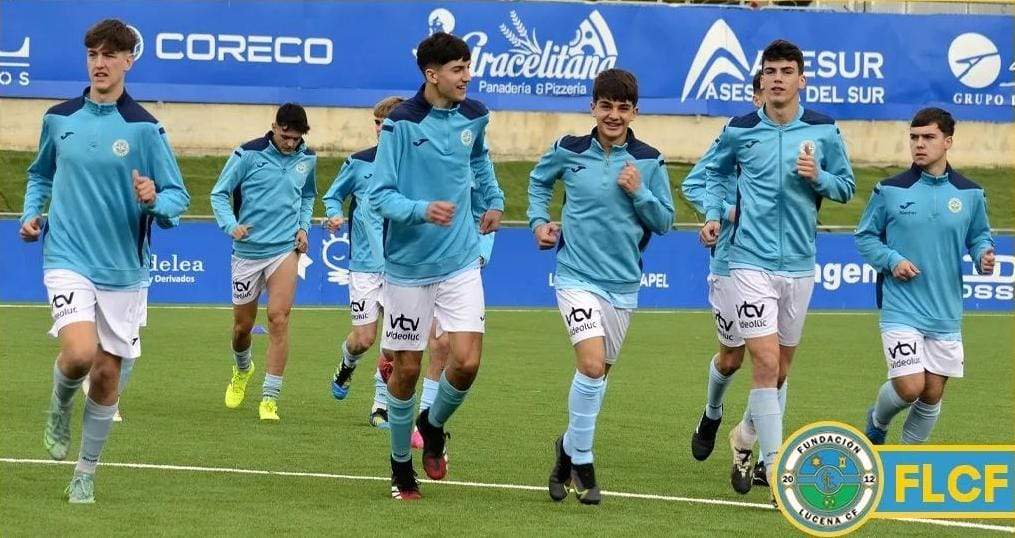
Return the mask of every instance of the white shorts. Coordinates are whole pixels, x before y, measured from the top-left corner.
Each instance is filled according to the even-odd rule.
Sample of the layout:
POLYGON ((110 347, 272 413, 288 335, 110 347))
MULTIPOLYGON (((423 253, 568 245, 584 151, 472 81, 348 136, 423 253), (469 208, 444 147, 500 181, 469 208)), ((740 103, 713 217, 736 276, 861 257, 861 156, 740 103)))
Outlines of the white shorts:
POLYGON ((604 337, 606 362, 611 365, 616 363, 630 323, 631 310, 617 308, 607 300, 589 291, 574 289, 556 289, 556 295, 559 309, 565 323, 572 346, 588 338, 604 337))
POLYGON ((367 325, 377 321, 379 311, 383 306, 382 290, 384 283, 383 273, 378 273, 350 272, 349 290, 351 322, 353 326, 367 325))
POLYGON ((63 327, 76 322, 90 322, 95 324, 99 344, 104 351, 121 358, 133 359, 141 356, 140 325, 145 307, 146 290, 142 288, 130 290, 101 290, 85 277, 72 271, 61 269, 44 271, 44 283, 52 310, 53 324, 48 334, 56 338, 63 327))
POLYGON ((925 371, 950 378, 961 378, 964 374, 964 352, 962 342, 931 339, 925 336, 915 329, 910 330, 891 330, 882 332, 883 349, 888 368, 888 379, 920 373, 925 371))
POLYGON ((713 311, 716 324, 716 333, 719 343, 730 348, 742 347, 745 343, 741 335, 737 318, 737 296, 735 286, 732 278, 728 276, 709 274, 707 278, 708 286, 708 299, 713 311))
POLYGON ((444 331, 485 333, 485 303, 480 270, 476 267, 446 280, 424 286, 404 287, 385 281, 382 292, 386 318, 383 322, 383 333, 382 348, 395 351, 423 351, 427 346, 432 322, 436 319, 444 331))
POLYGON ((233 255, 231 263, 232 285, 232 300, 234 305, 242 305, 258 300, 262 291, 266 288, 267 279, 272 275, 293 252, 286 252, 274 257, 262 259, 245 259, 233 255))
POLYGON ((758 270, 740 269, 733 269, 730 276, 734 282, 737 298, 736 314, 742 338, 758 338, 778 333, 780 345, 791 347, 799 345, 808 308, 814 285, 814 277, 789 277, 776 275, 758 270))

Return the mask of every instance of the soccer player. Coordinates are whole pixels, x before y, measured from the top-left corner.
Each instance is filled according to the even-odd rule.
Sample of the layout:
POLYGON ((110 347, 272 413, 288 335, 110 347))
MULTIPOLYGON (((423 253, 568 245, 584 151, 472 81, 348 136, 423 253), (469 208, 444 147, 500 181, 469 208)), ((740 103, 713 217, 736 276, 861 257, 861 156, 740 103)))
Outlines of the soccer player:
MULTIPOLYGON (((788 375, 792 359, 800 340, 813 286, 817 213, 824 197, 845 204, 855 192, 853 175, 841 136, 832 118, 801 107, 799 93, 805 82, 802 51, 786 40, 775 40, 762 53, 762 83, 766 103, 760 110, 730 120, 717 141, 714 157, 706 167, 706 222, 700 234, 706 246, 715 246, 727 211, 728 178, 736 177, 736 221, 731 226, 729 265, 737 296, 737 323, 753 363, 753 380, 748 403, 770 482, 772 465, 782 442, 782 413, 777 391, 788 375)), ((730 433, 734 464, 730 481, 736 491, 745 492, 751 488, 751 441, 735 426, 730 433)))
POLYGON ((289 346, 288 324, 296 288, 298 255, 307 252, 308 235, 316 192, 315 174, 317 157, 303 139, 310 129, 305 110, 299 104, 287 103, 278 109, 270 130, 262 137, 247 142, 233 152, 211 192, 211 202, 217 222, 222 230, 233 238, 232 271, 232 298, 234 306, 234 321, 232 341, 235 362, 231 379, 225 393, 225 406, 232 409, 239 408, 244 398, 247 384, 254 372, 251 354, 251 333, 257 314, 259 297, 266 288, 268 295, 267 309, 269 342, 267 350, 266 370, 258 412, 260 420, 279 421, 277 400, 280 394, 289 346))
POLYGON ((19 235, 27 242, 44 237, 44 279, 54 322, 49 334, 59 339, 60 351, 53 369, 53 390, 43 436, 44 447, 54 460, 65 460, 70 445, 73 398, 87 374, 91 384, 86 396, 79 458, 71 481, 65 492, 70 503, 94 503, 94 474, 117 408, 121 362, 140 357, 140 327, 144 311, 150 259, 147 254, 151 223, 170 228, 190 203, 176 161, 160 123, 125 92, 125 76, 133 64, 137 37, 121 20, 105 19, 92 26, 84 36, 90 85, 81 96, 50 108, 44 116, 37 156, 30 166, 19 235), (49 200, 48 221, 40 217, 49 200))
MULTIPOLYGON (((702 462, 708 458, 714 447, 715 437, 723 415, 723 399, 732 376, 741 366, 744 356, 744 344, 736 318, 737 295, 730 277, 728 260, 732 225, 736 219, 736 208, 735 177, 726 178, 728 185, 721 218, 726 226, 722 227, 718 240, 711 252, 708 285, 709 300, 714 313, 719 350, 709 361, 707 395, 705 409, 692 436, 691 449, 694 458, 702 462)), ((706 166, 714 156, 717 143, 713 143, 691 171, 681 185, 683 194, 699 212, 704 213, 706 166)), ((763 105, 761 82, 762 74, 760 70, 752 78, 753 103, 757 109, 763 105)), ((756 436, 748 407, 739 426, 742 436, 753 441, 756 436)), ((753 485, 768 486, 763 459, 759 458, 753 472, 753 485)), ((785 398, 788 381, 784 381, 778 391, 781 411, 785 412, 785 398)))
POLYGON ((396 108, 384 122, 375 163, 375 185, 369 197, 372 207, 387 221, 384 238, 385 276, 383 291, 386 319, 382 345, 383 354, 393 357, 393 371, 388 381, 391 440, 392 497, 405 500, 420 499, 419 488, 412 465, 410 442, 415 404, 414 392, 423 353, 434 317, 449 335, 451 351, 432 407, 420 413, 415 423, 423 438, 423 466, 428 477, 440 481, 447 473, 444 424, 466 397, 479 368, 485 322, 485 309, 479 265, 480 255, 477 228, 470 205, 473 183, 489 209, 480 221, 478 233, 486 234, 498 229, 503 209, 503 193, 497 183, 484 136, 489 113, 482 103, 465 97, 470 78, 470 49, 460 38, 444 33, 436 33, 419 43, 416 62, 426 80, 416 95, 396 108))
POLYGON ((909 170, 879 183, 873 191, 854 237, 864 260, 878 270, 877 297, 881 314, 880 327, 889 380, 882 385, 866 417, 866 435, 873 444, 884 444, 891 419, 906 408, 910 408, 901 433, 902 444, 926 443, 940 414, 944 388, 948 379, 964 377, 964 354, 961 334, 963 255, 968 253, 980 274, 993 274, 996 260, 987 216, 984 190, 949 166, 946 152, 952 147, 955 121, 949 112, 938 108, 924 108, 912 118, 909 136, 913 164, 909 170))
POLYGON ((563 136, 550 147, 530 173, 528 219, 540 249, 558 248, 554 282, 558 305, 576 355, 576 368, 569 394, 569 419, 566 432, 554 441, 555 463, 548 480, 549 493, 554 502, 563 500, 571 488, 582 504, 598 504, 602 499, 593 464, 593 441, 597 417, 606 389, 606 375, 616 362, 637 302, 641 279, 641 255, 652 233, 664 234, 671 228, 675 214, 666 167, 659 151, 636 138, 629 126, 638 114, 638 84, 633 74, 619 69, 608 69, 599 74, 594 81, 591 111, 597 125, 585 136, 563 136), (562 223, 552 222, 548 209, 556 181, 563 181, 565 200, 562 223))
MULTIPOLYGON (((334 182, 323 198, 327 215, 326 228, 334 234, 345 221, 342 211, 344 199, 351 197, 349 214, 350 270, 349 294, 352 329, 342 344, 342 359, 336 370, 332 385, 332 396, 338 400, 346 399, 353 373, 359 360, 372 346, 376 338, 377 320, 383 313, 382 296, 384 262, 382 242, 382 218, 370 208, 367 195, 372 185, 377 145, 352 155, 346 160, 334 182)), ((387 390, 378 367, 374 374, 375 388, 374 402, 369 417, 370 425, 387 429, 387 390)), ((379 138, 384 119, 405 99, 398 97, 388 97, 377 103, 373 110, 375 133, 379 138)))

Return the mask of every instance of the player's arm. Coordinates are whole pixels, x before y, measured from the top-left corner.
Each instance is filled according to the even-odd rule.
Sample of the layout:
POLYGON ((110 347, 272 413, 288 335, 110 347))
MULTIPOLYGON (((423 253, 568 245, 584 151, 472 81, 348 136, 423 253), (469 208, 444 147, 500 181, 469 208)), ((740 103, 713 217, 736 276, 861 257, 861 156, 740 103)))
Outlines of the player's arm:
POLYGON ((852 197, 855 191, 855 181, 854 176, 840 131, 836 128, 834 135, 830 137, 821 154, 821 160, 816 181, 812 184, 815 191, 823 197, 842 203, 848 202, 852 197))
POLYGON ((230 156, 212 190, 210 196, 210 201, 217 224, 225 233, 232 235, 239 225, 231 204, 231 196, 234 190, 241 182, 247 171, 247 165, 243 150, 238 148, 230 156))
POLYGON ((316 158, 311 165, 301 192, 301 197, 300 218, 299 225, 302 230, 309 232, 314 207, 317 195, 316 178, 316 158))
POLYGON ((150 205, 142 204, 146 212, 155 216, 160 227, 183 214, 188 208, 190 201, 190 196, 184 184, 181 172, 174 154, 166 136, 165 131, 161 126, 157 125, 148 130, 149 142, 146 146, 150 167, 149 176, 155 184, 156 196, 154 203, 150 205))
POLYGON ((405 144, 405 135, 403 129, 387 118, 382 128, 375 160, 374 182, 368 197, 373 210, 386 219, 405 224, 422 224, 426 222, 428 201, 410 199, 398 191, 396 182, 401 163, 401 158, 405 144))
POLYGON ((879 185, 874 188, 854 235, 856 247, 865 261, 880 272, 892 273, 896 266, 906 260, 901 254, 887 246, 882 239, 887 223, 884 198, 879 185))
MULTIPOLYGON (((39 142, 37 155, 27 171, 27 182, 22 214, 20 221, 23 225, 40 217, 51 196, 53 181, 56 169, 56 146, 50 135, 50 131, 48 117, 44 117, 39 142)), ((39 236, 35 233, 33 240, 39 236)), ((40 227, 35 230, 41 232, 40 227)))
POLYGON ((549 208, 552 197, 554 185, 561 175, 563 167, 563 160, 558 153, 559 139, 542 156, 530 173, 528 189, 528 201, 527 216, 530 228, 534 231, 541 225, 549 223, 551 219, 549 212, 549 208))
POLYGON ((971 221, 966 236, 966 246, 971 259, 975 261, 976 270, 981 274, 992 273, 995 261, 994 256, 995 244, 991 236, 990 227, 986 209, 985 191, 980 191, 973 209, 971 221))
POLYGON ((675 215, 668 173, 664 160, 660 157, 655 165, 651 166, 647 178, 635 192, 632 198, 635 211, 641 223, 657 234, 662 235, 671 229, 675 215))
POLYGON ((347 158, 340 169, 333 182, 322 199, 324 204, 326 217, 330 219, 334 217, 343 217, 343 204, 346 198, 353 192, 355 184, 355 165, 353 159, 347 158))
MULTIPOLYGON (((705 214, 706 184, 706 168, 709 162, 714 158, 718 142, 713 142, 705 153, 695 165, 681 184, 681 190, 685 198, 689 201, 698 213, 705 214)), ((728 203, 724 198, 722 216, 722 220, 731 220, 733 204, 728 203)), ((736 181, 734 176, 726 180, 727 184, 736 181)))
POLYGON ((706 221, 721 221, 729 212, 729 205, 726 201, 728 177, 736 177, 736 158, 734 138, 728 123, 711 148, 712 155, 705 164, 705 191, 703 204, 706 221))
POLYGON ((489 150, 485 140, 485 125, 479 132, 474 142, 470 160, 470 164, 474 177, 474 185, 483 199, 487 211, 494 210, 504 212, 504 194, 497 180, 493 164, 489 156, 489 150))

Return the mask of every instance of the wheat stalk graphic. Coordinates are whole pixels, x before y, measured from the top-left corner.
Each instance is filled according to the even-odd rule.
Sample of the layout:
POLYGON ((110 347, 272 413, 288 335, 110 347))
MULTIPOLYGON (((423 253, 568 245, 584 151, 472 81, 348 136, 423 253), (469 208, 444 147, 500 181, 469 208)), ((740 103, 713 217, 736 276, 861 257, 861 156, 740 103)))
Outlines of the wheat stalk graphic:
POLYGON ((498 27, 504 36, 514 47, 511 52, 526 54, 540 54, 542 49, 539 44, 534 29, 530 38, 527 29, 515 11, 511 10, 509 13, 514 31, 508 28, 506 24, 502 24, 498 27))

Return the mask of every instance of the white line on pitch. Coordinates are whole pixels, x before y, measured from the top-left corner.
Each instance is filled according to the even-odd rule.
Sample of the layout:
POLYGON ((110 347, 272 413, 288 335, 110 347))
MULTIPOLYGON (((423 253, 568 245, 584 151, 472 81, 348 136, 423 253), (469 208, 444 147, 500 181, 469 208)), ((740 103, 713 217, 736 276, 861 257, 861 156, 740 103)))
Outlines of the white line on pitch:
MULTIPOLYGON (((209 305, 186 305, 156 304, 147 306, 151 309, 184 310, 232 310, 233 306, 209 305)), ((656 309, 648 308, 637 310, 635 314, 678 314, 687 313, 692 314, 711 313, 711 310, 703 309, 656 309)), ((817 310, 808 312, 808 316, 853 316, 876 315, 877 311, 869 310, 845 311, 834 311, 817 310)), ((512 313, 541 312, 557 312, 557 307, 546 307, 517 308, 501 307, 488 307, 486 311, 512 313)), ((292 310, 305 311, 321 311, 328 310, 345 311, 349 309, 345 306, 294 306, 292 310)), ((1013 312, 965 312, 963 317, 1011 317, 1013 312)), ((18 303, 14 304, 0 304, 0 308, 50 308, 50 305, 43 303, 18 303)))
MULTIPOLYGON (((279 471, 215 467, 137 463, 102 462, 100 466, 107 467, 217 473, 295 477, 323 478, 356 481, 379 481, 388 482, 390 478, 380 477, 311 472, 279 471)), ((702 498, 604 491, 603 495, 625 498, 740 507, 769 510, 774 508, 768 504, 754 503, 702 498)), ((514 484, 488 483, 447 480, 438 481, 421 480, 422 483, 493 489, 502 489, 544 492, 546 487, 514 484)), ((950 521, 910 518, 905 518, 898 521, 1006 532, 1010 533, 1015 531, 1015 527, 1010 527, 960 521, 950 521)), ((34 459, 8 458, 0 458, 0 463, 51 465, 75 465, 75 462, 34 459)))

